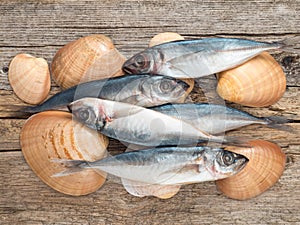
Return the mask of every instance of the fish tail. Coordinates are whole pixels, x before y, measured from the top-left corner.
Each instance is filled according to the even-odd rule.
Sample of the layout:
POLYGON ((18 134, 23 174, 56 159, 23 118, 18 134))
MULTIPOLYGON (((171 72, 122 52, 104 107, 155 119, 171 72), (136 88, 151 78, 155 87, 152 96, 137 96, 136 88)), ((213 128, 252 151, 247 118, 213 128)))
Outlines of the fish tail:
POLYGON ((272 116, 268 117, 265 117, 264 119, 266 122, 268 127, 272 128, 289 132, 294 132, 294 128, 288 125, 285 124, 288 123, 289 123, 293 121, 293 120, 285 118, 286 117, 276 116, 272 116))
POLYGON ((89 162, 88 162, 84 160, 78 160, 60 159, 53 159, 52 162, 58 163, 64 166, 66 169, 60 172, 53 175, 51 176, 54 177, 58 177, 67 176, 76 173, 80 172, 86 169, 91 168, 89 165, 89 162))
POLYGON ((300 54, 300 35, 297 35, 292 37, 284 39, 284 40, 277 42, 276 43, 280 45, 280 49, 281 49, 288 52, 300 54))
POLYGON ((26 110, 27 107, 31 107, 32 106, 28 106, 12 105, 1 105, 1 109, 2 108, 0 112, 1 115, 5 115, 7 117, 17 117, 26 118, 32 115, 32 113, 26 110))

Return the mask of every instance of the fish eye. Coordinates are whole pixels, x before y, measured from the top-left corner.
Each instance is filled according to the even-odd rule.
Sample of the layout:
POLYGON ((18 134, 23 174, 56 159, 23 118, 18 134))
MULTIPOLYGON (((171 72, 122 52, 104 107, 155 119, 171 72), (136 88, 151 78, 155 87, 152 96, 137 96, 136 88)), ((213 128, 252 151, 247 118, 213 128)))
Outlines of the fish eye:
POLYGON ((170 92, 171 91, 173 87, 172 83, 167 80, 162 80, 164 81, 160 82, 160 90, 164 93, 170 92))
POLYGON ((80 110, 78 114, 80 119, 83 121, 87 121, 89 119, 90 115, 90 113, 88 109, 84 109, 80 110))
POLYGON ((139 55, 135 57, 135 63, 136 67, 141 68, 143 68, 147 66, 147 62, 145 57, 143 55, 139 55))
POLYGON ((228 166, 234 163, 235 161, 235 154, 234 154, 230 152, 224 152, 224 154, 222 156, 222 160, 225 165, 228 166))

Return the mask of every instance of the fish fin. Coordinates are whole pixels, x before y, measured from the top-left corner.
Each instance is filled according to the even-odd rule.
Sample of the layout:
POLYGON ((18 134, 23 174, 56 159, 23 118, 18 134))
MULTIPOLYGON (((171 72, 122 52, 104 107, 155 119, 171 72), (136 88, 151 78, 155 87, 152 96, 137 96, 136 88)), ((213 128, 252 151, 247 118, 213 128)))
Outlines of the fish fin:
POLYGON ((287 38, 281 41, 275 42, 276 43, 282 46, 280 48, 285 51, 295 53, 300 54, 300 35, 297 35, 289 38, 287 38))
POLYGON ((151 184, 140 182, 135 181, 123 178, 121 178, 123 186, 127 192, 134 196, 141 197, 150 196, 154 196, 159 198, 166 199, 171 197, 175 195, 180 189, 181 185, 169 185, 151 184))
POLYGON ((61 164, 62 165, 67 169, 65 170, 64 170, 51 176, 52 177, 59 177, 66 176, 83 171, 85 168, 89 168, 88 162, 83 160, 78 160, 60 159, 53 159, 50 161, 61 164))
POLYGON ((293 121, 293 120, 285 118, 286 117, 276 116, 269 116, 271 117, 266 117, 264 118, 267 123, 266 125, 271 128, 272 128, 289 132, 294 132, 294 128, 288 125, 285 125, 285 123, 288 123, 293 121))

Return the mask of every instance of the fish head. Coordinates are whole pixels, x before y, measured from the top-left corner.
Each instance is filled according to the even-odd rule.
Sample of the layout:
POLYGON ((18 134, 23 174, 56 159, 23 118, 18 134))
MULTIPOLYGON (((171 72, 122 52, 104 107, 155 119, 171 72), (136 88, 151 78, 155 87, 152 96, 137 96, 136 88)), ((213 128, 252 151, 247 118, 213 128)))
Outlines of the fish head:
POLYGON ((102 115, 106 115, 102 112, 101 114, 101 99, 91 98, 83 98, 69 104, 68 107, 69 111, 72 113, 73 117, 76 120, 95 130, 102 130, 105 125, 106 121, 106 117, 102 115))
POLYGON ((186 94, 187 89, 188 90, 189 86, 187 83, 181 80, 170 77, 164 76, 151 76, 145 80, 141 86, 141 90, 143 94, 153 101, 160 104, 171 103, 178 102, 178 100, 181 100, 186 94))
POLYGON ((245 167, 249 160, 244 156, 240 154, 234 153, 223 149, 219 149, 215 150, 209 149, 211 150, 206 151, 204 155, 204 159, 206 168, 215 180, 220 179, 226 178, 235 174, 242 170, 245 167))
POLYGON ((129 59, 124 63, 122 68, 125 73, 130 74, 142 74, 153 73, 154 69, 154 55, 147 51, 143 51, 135 55, 129 59))

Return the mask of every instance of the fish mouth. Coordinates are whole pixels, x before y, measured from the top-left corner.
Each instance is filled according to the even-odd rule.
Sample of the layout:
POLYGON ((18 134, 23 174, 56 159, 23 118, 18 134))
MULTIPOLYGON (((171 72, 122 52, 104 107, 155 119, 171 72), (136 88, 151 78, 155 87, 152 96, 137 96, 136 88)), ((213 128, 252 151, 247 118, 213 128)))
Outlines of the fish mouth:
POLYGON ((130 60, 127 61, 123 64, 122 69, 126 74, 133 74, 137 73, 137 70, 133 68, 135 67, 132 66, 132 62, 131 64, 130 60))
POLYGON ((127 74, 132 74, 133 72, 129 69, 127 68, 129 67, 122 67, 123 72, 125 72, 127 74))

